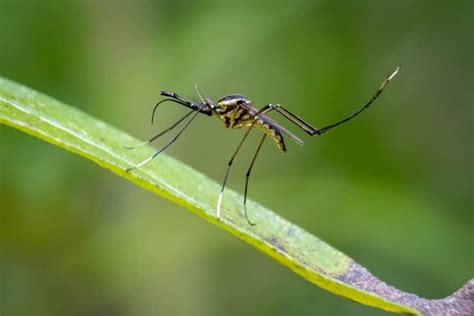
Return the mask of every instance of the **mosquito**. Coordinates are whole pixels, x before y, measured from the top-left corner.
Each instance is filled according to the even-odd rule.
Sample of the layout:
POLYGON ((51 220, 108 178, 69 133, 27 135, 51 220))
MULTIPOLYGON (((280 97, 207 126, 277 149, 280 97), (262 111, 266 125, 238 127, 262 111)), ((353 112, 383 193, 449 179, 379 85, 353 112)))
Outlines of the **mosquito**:
POLYGON ((267 116, 273 110, 311 136, 316 135, 320 136, 332 129, 347 122, 360 114, 370 106, 379 96, 388 84, 399 72, 401 66, 398 66, 382 83, 367 103, 350 115, 341 120, 321 128, 315 128, 301 119, 279 104, 268 104, 259 109, 254 106, 251 100, 240 94, 227 95, 215 103, 207 97, 203 98, 196 86, 201 102, 184 98, 173 92, 160 91, 160 95, 166 97, 156 104, 152 112, 151 122, 153 123, 156 110, 163 103, 167 101, 177 103, 190 109, 190 111, 173 124, 148 140, 135 146, 124 148, 133 149, 149 144, 175 128, 185 122, 172 139, 156 152, 148 158, 126 170, 128 172, 141 167, 155 158, 175 142, 192 122, 198 114, 204 114, 208 116, 217 116, 224 124, 225 128, 247 128, 246 132, 236 148, 227 164, 227 168, 218 198, 216 211, 217 219, 220 220, 221 212, 222 198, 233 162, 250 132, 254 127, 260 130, 263 134, 246 174, 243 205, 245 218, 250 225, 256 225, 248 217, 246 205, 249 179, 257 157, 264 142, 267 137, 273 140, 279 151, 285 153, 287 149, 284 139, 285 135, 297 144, 304 145, 302 140, 267 116))

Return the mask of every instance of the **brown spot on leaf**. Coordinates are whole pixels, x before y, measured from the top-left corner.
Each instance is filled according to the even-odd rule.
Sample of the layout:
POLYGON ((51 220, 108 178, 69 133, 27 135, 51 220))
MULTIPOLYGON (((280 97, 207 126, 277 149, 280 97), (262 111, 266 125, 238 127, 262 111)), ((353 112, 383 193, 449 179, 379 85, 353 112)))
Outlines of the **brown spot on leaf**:
POLYGON ((352 261, 347 272, 335 278, 339 280, 361 290, 378 295, 390 301, 409 306, 423 313, 423 315, 442 315, 463 316, 474 315, 474 279, 472 279, 465 284, 464 287, 453 294, 443 299, 429 299, 421 298, 414 294, 406 293, 386 284, 370 273, 367 269, 352 261))
POLYGON ((278 236, 273 235, 270 237, 265 239, 269 242, 269 243, 281 252, 286 253, 287 251, 284 245, 281 240, 278 236))

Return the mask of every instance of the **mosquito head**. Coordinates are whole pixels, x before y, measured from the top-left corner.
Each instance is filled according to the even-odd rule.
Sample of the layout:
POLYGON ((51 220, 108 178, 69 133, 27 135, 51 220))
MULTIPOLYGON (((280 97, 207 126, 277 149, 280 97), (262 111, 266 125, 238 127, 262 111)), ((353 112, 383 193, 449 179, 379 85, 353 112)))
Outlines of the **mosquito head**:
POLYGON ((242 104, 251 104, 251 102, 249 99, 242 95, 228 95, 222 98, 217 102, 216 109, 217 112, 226 112, 226 111, 234 108, 242 104))
POLYGON ((160 95, 167 97, 167 99, 161 100, 155 107, 153 112, 153 114, 160 103, 167 101, 171 101, 185 106, 199 112, 207 115, 210 116, 212 115, 212 106, 209 99, 202 100, 202 102, 201 103, 191 100, 182 97, 173 92, 163 91, 164 90, 160 91, 160 95))

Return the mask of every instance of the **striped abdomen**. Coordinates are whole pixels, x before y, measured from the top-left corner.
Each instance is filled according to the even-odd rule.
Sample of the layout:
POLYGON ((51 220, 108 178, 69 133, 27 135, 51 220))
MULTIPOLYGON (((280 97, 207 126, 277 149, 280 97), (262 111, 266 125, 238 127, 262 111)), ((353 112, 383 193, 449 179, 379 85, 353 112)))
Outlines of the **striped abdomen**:
MULTIPOLYGON (((253 107, 248 99, 241 95, 229 95, 219 100, 213 110, 220 118, 224 123, 226 128, 233 128, 238 129, 238 128, 254 126, 262 131, 275 142, 279 150, 286 153, 286 146, 281 132, 286 132, 286 134, 291 136, 292 134, 287 131, 269 118, 264 115, 259 115, 255 121, 255 116, 258 110, 253 107)), ((291 138, 297 142, 302 143, 299 139, 293 137, 291 138)))
POLYGON ((238 108, 221 115, 220 116, 226 126, 232 128, 236 129, 246 127, 250 127, 253 123, 255 128, 257 128, 265 133, 269 137, 274 141, 280 151, 285 152, 287 151, 283 136, 272 120, 267 117, 263 116, 258 117, 254 124, 254 116, 249 114, 247 110, 242 108, 238 108))

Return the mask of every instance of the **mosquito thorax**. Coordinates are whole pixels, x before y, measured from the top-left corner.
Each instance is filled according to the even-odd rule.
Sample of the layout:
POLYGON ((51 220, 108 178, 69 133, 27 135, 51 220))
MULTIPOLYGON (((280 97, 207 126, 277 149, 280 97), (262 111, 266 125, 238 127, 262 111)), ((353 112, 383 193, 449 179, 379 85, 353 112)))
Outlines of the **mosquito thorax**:
POLYGON ((226 112, 229 110, 234 108, 240 104, 250 104, 251 102, 249 99, 242 95, 236 95, 238 94, 234 95, 228 95, 220 99, 217 103, 216 108, 216 112, 220 113, 221 112, 226 112))

